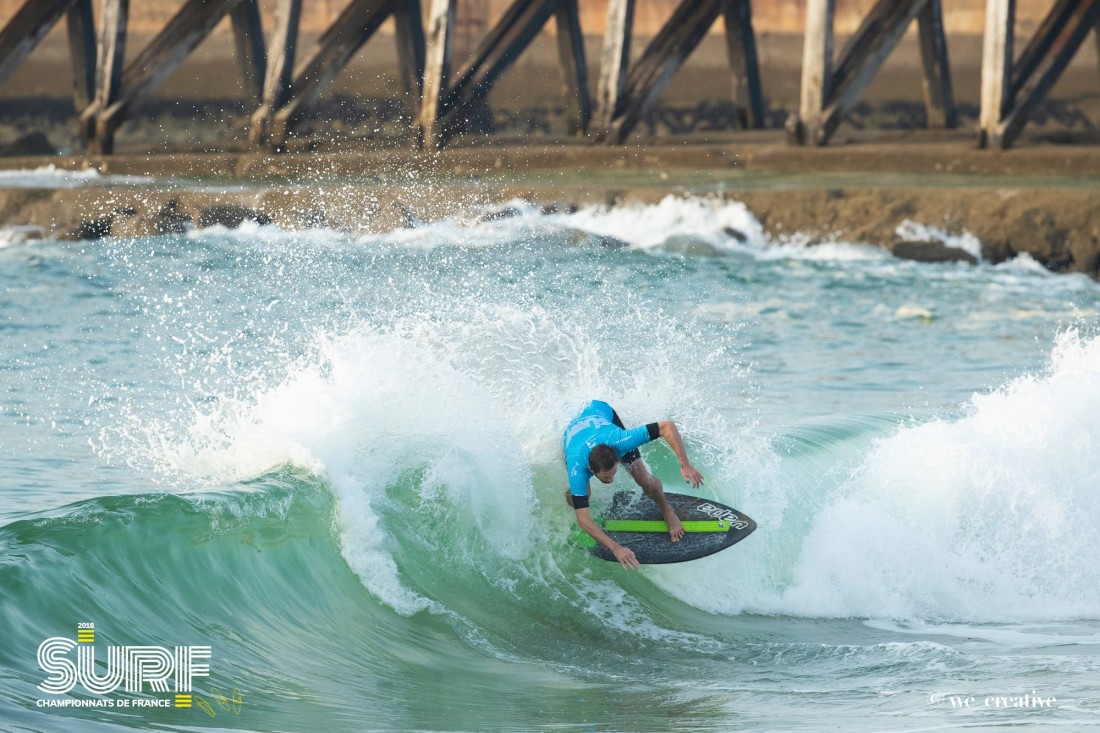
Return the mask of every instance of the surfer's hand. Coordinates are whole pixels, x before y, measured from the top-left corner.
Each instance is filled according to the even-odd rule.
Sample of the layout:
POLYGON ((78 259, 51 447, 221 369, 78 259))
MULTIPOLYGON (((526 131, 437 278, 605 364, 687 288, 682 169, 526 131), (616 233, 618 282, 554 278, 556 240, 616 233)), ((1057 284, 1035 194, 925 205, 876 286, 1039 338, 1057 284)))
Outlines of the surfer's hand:
POLYGON ((612 551, 615 557, 625 569, 635 569, 641 566, 632 550, 621 545, 617 545, 612 551))
POLYGON ((678 542, 683 538, 685 531, 679 518, 673 513, 670 517, 665 517, 669 527, 670 540, 674 543, 678 542))
POLYGON ((694 488, 698 488, 704 481, 702 476, 694 467, 689 464, 683 464, 681 467, 681 472, 685 482, 689 483, 694 488))

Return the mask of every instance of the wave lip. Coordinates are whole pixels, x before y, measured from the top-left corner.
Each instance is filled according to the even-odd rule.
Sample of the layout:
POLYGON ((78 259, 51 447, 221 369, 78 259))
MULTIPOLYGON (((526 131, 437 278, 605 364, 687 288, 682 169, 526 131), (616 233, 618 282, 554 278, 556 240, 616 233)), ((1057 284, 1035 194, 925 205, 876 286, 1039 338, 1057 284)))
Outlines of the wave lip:
POLYGON ((791 587, 771 600, 770 607, 796 613, 970 622, 1009 622, 1100 618, 1100 567, 1083 560, 1100 554, 1100 528, 1092 519, 1100 510, 1100 457, 1095 450, 1100 437, 1100 340, 1069 331, 1059 337, 1045 373, 1017 378, 991 393, 973 396, 963 417, 954 421, 936 420, 879 440, 831 503, 818 515, 804 544, 791 587))

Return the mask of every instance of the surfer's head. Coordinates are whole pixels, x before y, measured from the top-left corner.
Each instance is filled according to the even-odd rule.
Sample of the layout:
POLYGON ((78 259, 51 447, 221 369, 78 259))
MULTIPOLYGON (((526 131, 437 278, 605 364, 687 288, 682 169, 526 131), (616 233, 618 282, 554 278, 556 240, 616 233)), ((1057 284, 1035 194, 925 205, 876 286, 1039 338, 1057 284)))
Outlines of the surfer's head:
POLYGON ((589 468, 600 481, 606 484, 611 483, 617 470, 619 458, 614 449, 607 445, 603 444, 594 447, 589 454, 589 468))

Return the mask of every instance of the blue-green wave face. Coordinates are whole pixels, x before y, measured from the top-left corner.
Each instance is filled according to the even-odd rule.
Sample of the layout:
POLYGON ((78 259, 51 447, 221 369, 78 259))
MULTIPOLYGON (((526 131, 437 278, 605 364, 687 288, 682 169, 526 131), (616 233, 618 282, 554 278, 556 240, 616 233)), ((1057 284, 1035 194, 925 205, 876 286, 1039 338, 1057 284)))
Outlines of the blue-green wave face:
MULTIPOLYGON (((207 230, 176 237, 0 247, 0 373, 4 380, 0 467, 0 727, 13 730, 246 730, 815 729, 826 718, 847 731, 1029 722, 1024 712, 982 709, 984 696, 1038 693, 1072 702, 1026 713, 1071 726, 1093 719, 1099 633, 1095 531, 1100 355, 1095 329, 1100 289, 1085 278, 1048 276, 1027 262, 972 267, 910 264, 858 244, 774 242, 737 203, 691 198, 549 215, 517 202, 505 217, 470 216, 390 234, 207 230), (736 548, 693 563, 627 572, 572 545, 561 435, 574 410, 591 398, 607 399, 629 424, 675 418, 706 484, 698 491, 749 513, 760 528, 736 548), (73 640, 65 660, 94 653, 94 675, 109 676, 115 647, 209 647, 209 676, 196 675, 191 706, 176 705, 175 690, 46 693, 38 646, 52 636, 73 640), (947 695, 976 695, 981 709, 952 709, 947 695), (169 708, 123 706, 134 700, 169 701, 169 708)), ((684 490, 675 458, 665 445, 650 444, 643 455, 669 490, 684 490)), ((597 509, 617 490, 636 490, 622 471, 613 487, 593 486, 597 509)))

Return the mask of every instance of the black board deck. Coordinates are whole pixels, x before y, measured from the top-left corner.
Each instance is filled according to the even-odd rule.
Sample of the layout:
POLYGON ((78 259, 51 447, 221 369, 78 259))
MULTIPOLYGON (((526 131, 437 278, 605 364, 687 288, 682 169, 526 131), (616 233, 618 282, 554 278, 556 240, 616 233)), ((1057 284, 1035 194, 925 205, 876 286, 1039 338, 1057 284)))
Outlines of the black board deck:
MULTIPOLYGON (((662 564, 684 562, 704 557, 730 547, 746 537, 756 529, 756 522, 744 514, 714 500, 668 492, 664 495, 682 522, 716 520, 727 528, 721 531, 687 532, 679 542, 673 543, 666 531, 623 532, 606 530, 609 520, 663 520, 659 505, 640 492, 624 492, 615 493, 609 506, 598 520, 610 537, 620 544, 631 549, 641 564, 662 564)), ((614 554, 584 534, 590 553, 606 560, 615 561, 614 554)))

